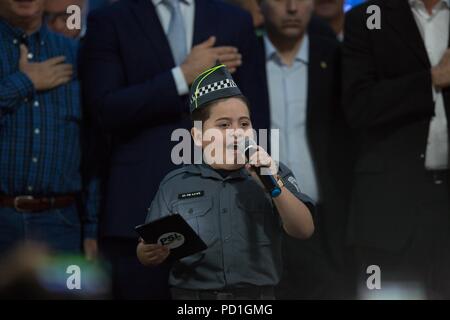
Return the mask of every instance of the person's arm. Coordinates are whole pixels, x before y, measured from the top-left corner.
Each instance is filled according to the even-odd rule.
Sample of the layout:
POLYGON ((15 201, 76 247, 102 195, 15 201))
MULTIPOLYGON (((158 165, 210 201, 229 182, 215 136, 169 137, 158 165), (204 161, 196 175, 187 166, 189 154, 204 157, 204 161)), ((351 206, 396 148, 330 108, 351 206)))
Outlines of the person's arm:
POLYGON ((158 123, 158 119, 178 118, 183 110, 182 98, 178 94, 173 75, 170 69, 152 77, 142 83, 131 85, 127 84, 120 49, 120 45, 114 23, 108 16, 102 15, 100 13, 89 16, 87 33, 81 51, 81 73, 84 97, 87 104, 92 107, 105 129, 112 130, 133 127, 146 124, 158 123))
POLYGON ((279 196, 273 199, 273 201, 282 220, 283 226, 287 234, 295 238, 304 239, 311 237, 314 232, 314 224, 310 208, 312 209, 313 206, 311 201, 306 196, 301 194, 296 188, 299 188, 293 183, 297 183, 294 176, 290 171, 283 174, 280 178, 283 182, 282 192, 279 196), (307 203, 311 206, 309 207, 305 204, 307 203))
POLYGON ((432 83, 431 70, 416 71, 393 78, 388 79, 383 77, 377 69, 377 63, 374 53, 371 32, 366 26, 366 16, 363 11, 364 7, 359 7, 347 14, 345 25, 345 38, 343 46, 343 103, 349 123, 354 128, 366 128, 384 125, 392 125, 405 119, 405 117, 428 118, 433 114, 433 108, 432 83))
POLYGON ((26 98, 34 95, 34 88, 33 83, 23 72, 19 71, 4 78, 0 79, 0 116, 2 108, 11 109, 21 104, 26 98))
POLYGON ((255 167, 268 167, 276 176, 278 171, 283 184, 281 195, 272 199, 281 218, 283 227, 287 234, 295 238, 304 239, 311 237, 314 232, 314 222, 312 217, 313 203, 306 195, 301 194, 293 173, 282 164, 279 171, 273 159, 268 155, 266 151, 259 147, 257 151, 250 157, 249 162, 246 166, 255 180, 262 186, 262 183, 256 174, 255 167))
POLYGON ((444 89, 450 87, 450 49, 447 49, 444 54, 439 63, 439 64, 432 68, 431 72, 433 84, 435 88, 435 90, 444 89))
POLYGON ((94 14, 90 16, 88 29, 81 53, 81 69, 83 89, 85 100, 94 110, 103 127, 110 131, 118 129, 157 125, 171 119, 178 119, 182 113, 189 110, 182 91, 193 82, 197 75, 213 65, 218 60, 233 66, 240 56, 233 47, 214 47, 216 39, 212 37, 194 47, 180 67, 168 70, 152 77, 149 76, 148 80, 138 84, 128 84, 124 73, 121 52, 114 23, 106 16, 98 16, 94 14), (182 80, 186 81, 185 85, 179 85, 182 80))
POLYGON ((36 63, 29 62, 27 57, 28 53, 28 48, 24 45, 20 45, 19 70, 16 72, 0 80, 0 109, 5 108, 12 109, 22 103, 26 98, 34 96, 36 92, 41 91, 49 90, 71 81, 73 73, 72 65, 65 63, 66 58, 62 56, 51 58, 45 61, 36 63))

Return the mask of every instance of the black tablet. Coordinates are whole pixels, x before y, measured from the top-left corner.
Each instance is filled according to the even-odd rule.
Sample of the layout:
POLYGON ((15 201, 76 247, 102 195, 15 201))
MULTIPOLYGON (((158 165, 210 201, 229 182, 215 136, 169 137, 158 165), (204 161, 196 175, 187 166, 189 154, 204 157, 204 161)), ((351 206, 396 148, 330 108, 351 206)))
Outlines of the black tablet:
POLYGON ((170 251, 169 260, 177 260, 204 250, 208 247, 205 243, 179 214, 173 214, 151 222, 141 225, 135 227, 135 229, 145 242, 151 244, 159 244, 167 246, 171 249, 170 251))

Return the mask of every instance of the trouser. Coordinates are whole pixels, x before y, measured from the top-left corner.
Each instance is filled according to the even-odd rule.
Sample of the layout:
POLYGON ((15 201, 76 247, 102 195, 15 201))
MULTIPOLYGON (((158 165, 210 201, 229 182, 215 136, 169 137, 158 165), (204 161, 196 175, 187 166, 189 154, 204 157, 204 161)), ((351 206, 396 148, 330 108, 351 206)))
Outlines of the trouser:
POLYGON ((19 212, 12 208, 0 207, 0 257, 4 256, 7 252, 25 241, 31 241, 43 244, 56 253, 80 253, 81 249, 81 225, 77 207, 75 204, 69 207, 60 209, 53 209, 48 211, 32 213, 25 213, 19 212))

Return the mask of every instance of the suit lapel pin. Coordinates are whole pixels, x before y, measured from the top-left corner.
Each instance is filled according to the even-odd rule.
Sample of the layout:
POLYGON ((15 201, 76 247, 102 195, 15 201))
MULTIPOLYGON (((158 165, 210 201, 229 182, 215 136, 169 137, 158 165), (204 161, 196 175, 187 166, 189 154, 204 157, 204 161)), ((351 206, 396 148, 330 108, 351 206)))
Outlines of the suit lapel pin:
POLYGON ((323 60, 320 64, 320 65, 322 69, 326 69, 327 67, 327 63, 324 61, 323 60))

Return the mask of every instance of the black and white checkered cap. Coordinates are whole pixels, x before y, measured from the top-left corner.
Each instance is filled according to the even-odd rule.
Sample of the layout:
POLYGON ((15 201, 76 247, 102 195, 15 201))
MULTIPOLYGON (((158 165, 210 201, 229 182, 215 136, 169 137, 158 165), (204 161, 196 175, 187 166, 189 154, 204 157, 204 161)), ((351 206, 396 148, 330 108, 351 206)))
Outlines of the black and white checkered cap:
POLYGON ((237 86, 230 73, 227 69, 225 65, 216 65, 216 66, 207 70, 200 74, 191 86, 190 95, 190 109, 191 113, 195 110, 202 107, 215 100, 227 98, 235 96, 242 95, 241 91, 237 86))

